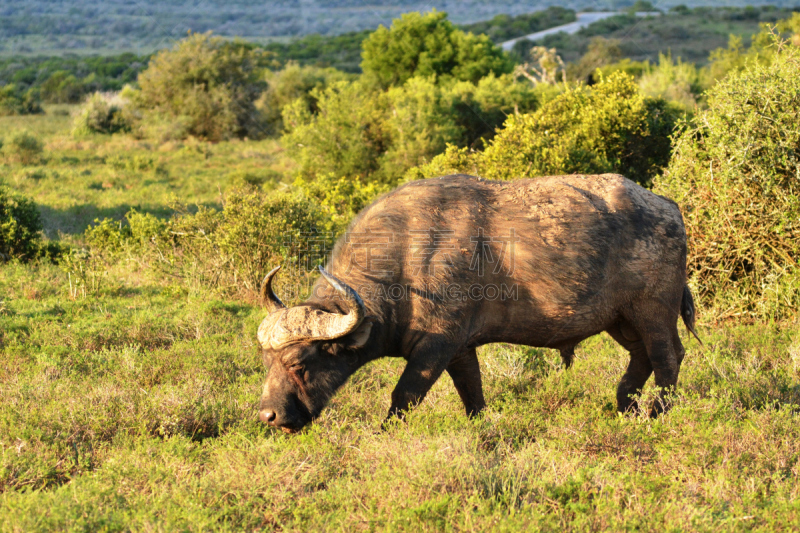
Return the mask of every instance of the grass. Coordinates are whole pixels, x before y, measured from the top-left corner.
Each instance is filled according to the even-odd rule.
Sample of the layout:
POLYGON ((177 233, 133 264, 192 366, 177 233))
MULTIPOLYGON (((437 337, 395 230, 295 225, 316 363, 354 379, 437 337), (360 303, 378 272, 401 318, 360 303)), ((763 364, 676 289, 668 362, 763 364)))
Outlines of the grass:
POLYGON ((0 132, 26 129, 46 141, 45 152, 38 164, 30 165, 13 164, 8 161, 0 162, 0 178, 21 192, 36 199, 42 213, 46 234, 53 239, 60 233, 79 235, 94 219, 107 217, 120 220, 130 208, 165 216, 171 212, 170 204, 219 204, 221 194, 233 186, 240 185, 248 174, 266 177, 269 187, 280 186, 280 176, 289 175, 292 165, 275 139, 254 142, 235 141, 217 144, 195 141, 158 143, 136 140, 128 136, 98 136, 76 139, 69 134, 76 106, 50 106, 46 115, 0 117, 0 132))
POLYGON ((247 305, 214 300, 210 295, 189 295, 120 275, 94 297, 69 300, 65 276, 56 266, 8 266, 2 270, 2 349, 0 511, 4 530, 78 529, 83 530, 322 529, 464 530, 571 529, 720 530, 783 529, 798 526, 798 476, 800 329, 765 326, 702 328, 705 348, 686 338, 688 353, 674 410, 660 419, 616 415, 613 392, 627 359, 619 346, 603 335, 582 344, 573 370, 561 370, 555 351, 491 345, 480 350, 489 409, 477 420, 466 419, 449 378, 444 377, 407 421, 382 432, 378 429, 389 405, 389 393, 402 368, 398 361, 382 360, 360 370, 336 397, 319 422, 295 437, 264 428, 255 418, 263 371, 252 338, 262 311, 247 305))
MULTIPOLYGON (((351 530, 433 531, 516 530, 774 531, 800 528, 800 419, 800 324, 700 324, 704 347, 684 335, 687 351, 673 410, 657 420, 615 413, 615 388, 628 360, 624 351, 604 334, 580 345, 573 369, 562 371, 557 351, 500 345, 485 346, 479 353, 489 408, 476 420, 467 419, 450 379, 444 376, 406 421, 379 431, 403 362, 385 358, 361 369, 335 397, 319 421, 298 435, 288 436, 259 424, 256 411, 264 371, 253 338, 264 312, 245 303, 222 299, 203 287, 187 287, 162 279, 131 261, 122 261, 96 273, 100 285, 85 294, 71 290, 69 275, 56 264, 8 264, 0 267, 0 531, 351 530)), ((70 117, 51 113, 42 117, 0 118, 0 131, 26 128, 47 142, 41 165, 2 164, 0 171, 8 183, 34 198, 45 213, 49 231, 78 246, 81 231, 98 213, 116 216, 132 205, 167 214, 171 200, 214 203, 236 172, 291 170, 274 141, 152 145, 123 136, 74 140, 68 134, 70 117)), ((654 399, 652 384, 643 393, 645 402, 654 399)))

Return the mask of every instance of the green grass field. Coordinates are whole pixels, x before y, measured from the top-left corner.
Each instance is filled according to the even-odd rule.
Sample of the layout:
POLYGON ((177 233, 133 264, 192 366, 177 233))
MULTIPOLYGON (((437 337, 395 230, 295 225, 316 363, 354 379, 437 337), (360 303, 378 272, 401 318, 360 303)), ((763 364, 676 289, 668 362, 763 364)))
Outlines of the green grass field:
MULTIPOLYGON (((800 419, 800 324, 710 324, 699 309, 702 345, 684 335, 687 352, 672 412, 655 420, 615 413, 615 387, 628 361, 623 349, 603 334, 580 345, 573 368, 563 371, 556 351, 500 345, 486 346, 479 353, 489 409, 476 420, 467 419, 449 377, 444 376, 407 421, 379 430, 403 362, 385 359, 361 369, 336 396, 319 421, 298 435, 286 435, 258 423, 256 410, 264 373, 254 337, 263 312, 248 303, 222 299, 208 288, 165 279, 128 257, 98 273, 93 291, 76 291, 72 275, 61 266, 5 264, 0 273, 0 531, 67 530, 71 531, 340 530, 440 531, 621 530, 654 531, 774 531, 800 528, 800 419)), ((47 235, 81 247, 83 230, 95 217, 120 217, 131 207, 166 216, 174 203, 219 203, 221 194, 249 174, 271 175, 274 188, 294 169, 274 140, 219 143, 148 143, 121 136, 75 140, 69 134, 69 108, 52 108, 46 116, 0 117, 0 136, 22 128, 36 133, 47 143, 42 161, 31 166, 2 162, 0 178, 36 201, 44 216, 47 235)), ((650 402, 655 394, 651 383, 642 395, 650 402)))

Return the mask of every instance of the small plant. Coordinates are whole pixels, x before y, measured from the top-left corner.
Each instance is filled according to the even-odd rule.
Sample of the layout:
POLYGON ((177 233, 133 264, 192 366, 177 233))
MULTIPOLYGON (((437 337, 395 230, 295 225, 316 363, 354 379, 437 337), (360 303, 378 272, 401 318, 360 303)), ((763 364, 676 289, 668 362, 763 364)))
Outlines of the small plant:
POLYGON ((11 135, 4 143, 3 150, 7 159, 27 165, 35 163, 39 161, 43 152, 44 145, 36 136, 26 131, 20 131, 11 135))
POLYGON ((107 271, 104 270, 97 259, 87 249, 74 249, 61 257, 60 266, 63 271, 67 273, 69 297, 74 300, 91 296, 95 296, 99 295, 104 279, 107 275, 107 271))
POLYGON ((115 95, 107 95, 100 93, 94 93, 87 100, 74 120, 73 135, 78 136, 85 136, 93 133, 108 134, 130 130, 130 125, 124 114, 123 108, 125 104, 124 100, 115 95))

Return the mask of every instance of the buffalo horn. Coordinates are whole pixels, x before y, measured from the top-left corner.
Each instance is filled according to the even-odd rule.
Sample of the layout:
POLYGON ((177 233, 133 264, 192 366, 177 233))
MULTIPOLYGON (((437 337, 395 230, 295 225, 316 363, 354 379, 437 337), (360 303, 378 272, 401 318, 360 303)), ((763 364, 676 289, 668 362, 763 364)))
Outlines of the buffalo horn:
MULTIPOLYGON (((345 302, 347 310, 345 314, 328 312, 311 306, 301 305, 289 308, 280 308, 266 317, 259 328, 258 335, 259 342, 262 346, 277 350, 298 342, 331 340, 340 338, 354 331, 364 320, 366 312, 363 302, 355 290, 320 267, 320 273, 345 302)), ((269 283, 274 271, 267 276, 262 294, 272 294, 269 283)), ((279 300, 273 295, 273 301, 281 305, 279 300)))
POLYGON ((285 306, 279 298, 275 294, 272 288, 272 281, 274 277, 281 268, 280 264, 269 272, 263 280, 260 291, 260 297, 261 305, 271 313, 285 308, 285 306))
POLYGON ((343 299, 348 307, 348 313, 344 315, 338 315, 337 319, 330 323, 331 330, 328 335, 328 339, 338 338, 348 334, 355 330, 365 318, 365 308, 362 300, 356 291, 340 280, 329 273, 320 265, 319 270, 321 274, 343 299))

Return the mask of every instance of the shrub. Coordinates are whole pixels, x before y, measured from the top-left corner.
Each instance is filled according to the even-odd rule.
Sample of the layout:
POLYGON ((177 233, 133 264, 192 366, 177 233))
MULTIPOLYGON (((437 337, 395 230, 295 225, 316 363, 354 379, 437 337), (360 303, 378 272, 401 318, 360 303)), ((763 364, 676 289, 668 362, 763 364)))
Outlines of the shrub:
POLYGON ((610 39, 600 36, 595 36, 590 41, 586 52, 577 63, 571 64, 568 73, 571 79, 584 81, 593 80, 594 73, 599 68, 612 64, 621 60, 622 56, 621 41, 618 39, 610 39))
POLYGON ((229 183, 235 188, 240 189, 244 189, 249 187, 257 189, 271 190, 275 188, 284 176, 280 172, 270 169, 249 169, 247 170, 237 169, 230 171, 227 177, 229 183))
POLYGON ((633 61, 629 58, 625 58, 617 62, 607 65, 598 68, 599 72, 593 73, 593 80, 595 75, 598 75, 602 77, 607 77, 612 73, 616 71, 621 71, 637 79, 641 78, 641 76, 651 68, 650 62, 646 60, 642 61, 633 61))
POLYGON ((682 207, 689 236, 689 266, 702 299, 717 311, 719 316, 744 316, 778 318, 794 314, 800 305, 800 272, 797 267, 800 256, 800 138, 800 49, 785 45, 769 65, 752 64, 740 73, 735 71, 708 92, 708 108, 682 127, 675 140, 675 152, 662 178, 657 181, 656 190, 676 200, 682 207))
POLYGON ((26 131, 19 131, 14 133, 4 141, 3 150, 6 156, 9 160, 18 162, 24 164, 31 164, 39 161, 44 147, 43 143, 34 135, 26 131))
POLYGON ((379 156, 385 151, 389 141, 385 134, 383 125, 386 106, 384 96, 380 93, 370 89, 360 82, 348 82, 340 81, 322 90, 314 88, 309 95, 317 101, 317 113, 312 113, 305 102, 300 98, 284 109, 283 120, 287 130, 281 140, 288 153, 299 163, 302 176, 308 179, 318 175, 334 174, 338 176, 366 177, 378 171, 380 165, 379 156))
POLYGON ((13 259, 18 259, 24 261, 32 260, 38 256, 41 249, 40 242, 42 226, 39 213, 33 201, 18 194, 4 185, 0 185, 0 261, 4 262, 13 259))
POLYGON ((462 132, 451 111, 453 102, 449 93, 436 86, 433 77, 427 78, 414 77, 408 80, 403 86, 391 88, 387 93, 388 110, 383 124, 388 142, 381 159, 382 173, 387 181, 393 181, 401 176, 406 169, 416 166, 433 157, 445 149, 447 142, 459 142, 462 132))
POLYGON ((20 90, 13 83, 0 88, 0 116, 13 115, 40 114, 44 112, 39 101, 39 95, 37 91, 33 89, 29 89, 24 92, 20 90))
POLYGON ((281 192, 266 194, 250 189, 227 194, 222 211, 201 206, 193 213, 182 207, 167 221, 133 210, 127 214, 128 226, 107 219, 100 221, 86 231, 86 240, 99 254, 114 257, 122 253, 172 279, 179 279, 189 286, 214 288, 225 294, 255 300, 264 274, 278 263, 287 267, 288 277, 296 280, 301 279, 326 258, 333 244, 333 234, 327 231, 325 213, 314 202, 300 195, 281 192))
POLYGON ((380 194, 389 190, 389 187, 380 185, 374 182, 363 182, 358 179, 352 179, 345 177, 336 177, 331 174, 326 176, 322 176, 310 181, 297 180, 294 185, 311 201, 316 205, 320 207, 326 219, 318 223, 321 230, 336 237, 345 231, 351 220, 380 194))
POLYGON ((41 85, 41 91, 42 97, 46 102, 55 103, 78 103, 87 91, 86 87, 72 74, 63 70, 59 70, 52 73, 48 79, 41 85))
POLYGON ((484 152, 470 153, 451 149, 412 175, 430 177, 432 172, 455 171, 472 168, 485 177, 493 179, 507 179, 558 174, 619 172, 642 184, 648 184, 652 178, 669 159, 670 149, 669 138, 677 115, 663 100, 646 98, 640 94, 632 77, 620 72, 603 79, 594 87, 577 86, 556 97, 532 113, 510 116, 505 125, 484 152))
POLYGON ((391 28, 381 26, 362 43, 362 69, 366 78, 384 88, 401 85, 414 76, 456 79, 475 83, 489 73, 500 74, 512 72, 513 66, 506 54, 485 35, 475 35, 458 30, 447 18, 447 13, 434 11, 423 15, 417 12, 407 13, 393 21, 391 28))
POLYGON ((680 59, 673 61, 670 55, 659 54, 659 62, 657 66, 651 66, 644 71, 639 81, 640 91, 646 96, 662 98, 678 106, 686 111, 694 111, 699 99, 705 88, 706 84, 702 75, 702 71, 692 63, 684 63, 680 59))
POLYGON ((123 111, 123 107, 127 102, 118 96, 99 93, 94 93, 87 100, 79 112, 75 119, 72 132, 76 137, 94 133, 109 134, 130 130, 130 124, 123 111))
POLYGON ((298 99, 302 100, 310 113, 316 113, 318 109, 316 99, 312 94, 313 89, 321 90, 335 82, 348 80, 351 76, 332 68, 321 68, 310 66, 301 66, 291 61, 283 69, 276 71, 268 71, 265 77, 267 84, 267 89, 263 92, 256 105, 263 115, 266 128, 270 134, 281 133, 283 129, 282 116, 282 109, 298 99))
POLYGON ((144 134, 156 132, 166 123, 180 122, 181 127, 172 134, 192 135, 214 141, 218 141, 233 137, 260 137, 264 132, 260 117, 254 103, 265 87, 260 74, 266 63, 266 55, 251 45, 237 42, 229 42, 209 34, 193 34, 178 43, 173 49, 159 52, 151 61, 147 69, 138 75, 140 90, 136 95, 136 103, 144 114, 144 134), (154 129, 147 129, 150 121, 158 126, 154 129))
POLYGON ((454 115, 454 120, 461 130, 460 137, 454 141, 460 146, 483 148, 484 143, 492 139, 510 115, 533 112, 544 99, 543 92, 549 89, 545 87, 532 87, 528 82, 516 82, 511 75, 495 76, 491 73, 476 84, 465 82, 458 82, 448 89, 451 94, 450 113, 454 115))
POLYGON ((475 84, 468 82, 436 83, 433 77, 413 77, 401 86, 382 92, 358 82, 339 82, 325 89, 310 92, 317 102, 317 113, 312 113, 303 101, 298 100, 284 109, 284 121, 287 131, 282 140, 284 147, 300 164, 302 176, 306 179, 332 174, 338 177, 368 178, 392 184, 410 168, 423 163, 443 151, 448 143, 460 146, 481 145, 492 136, 510 113, 530 111, 537 106, 538 92, 527 83, 518 83, 509 75, 498 77, 490 75, 475 84))

